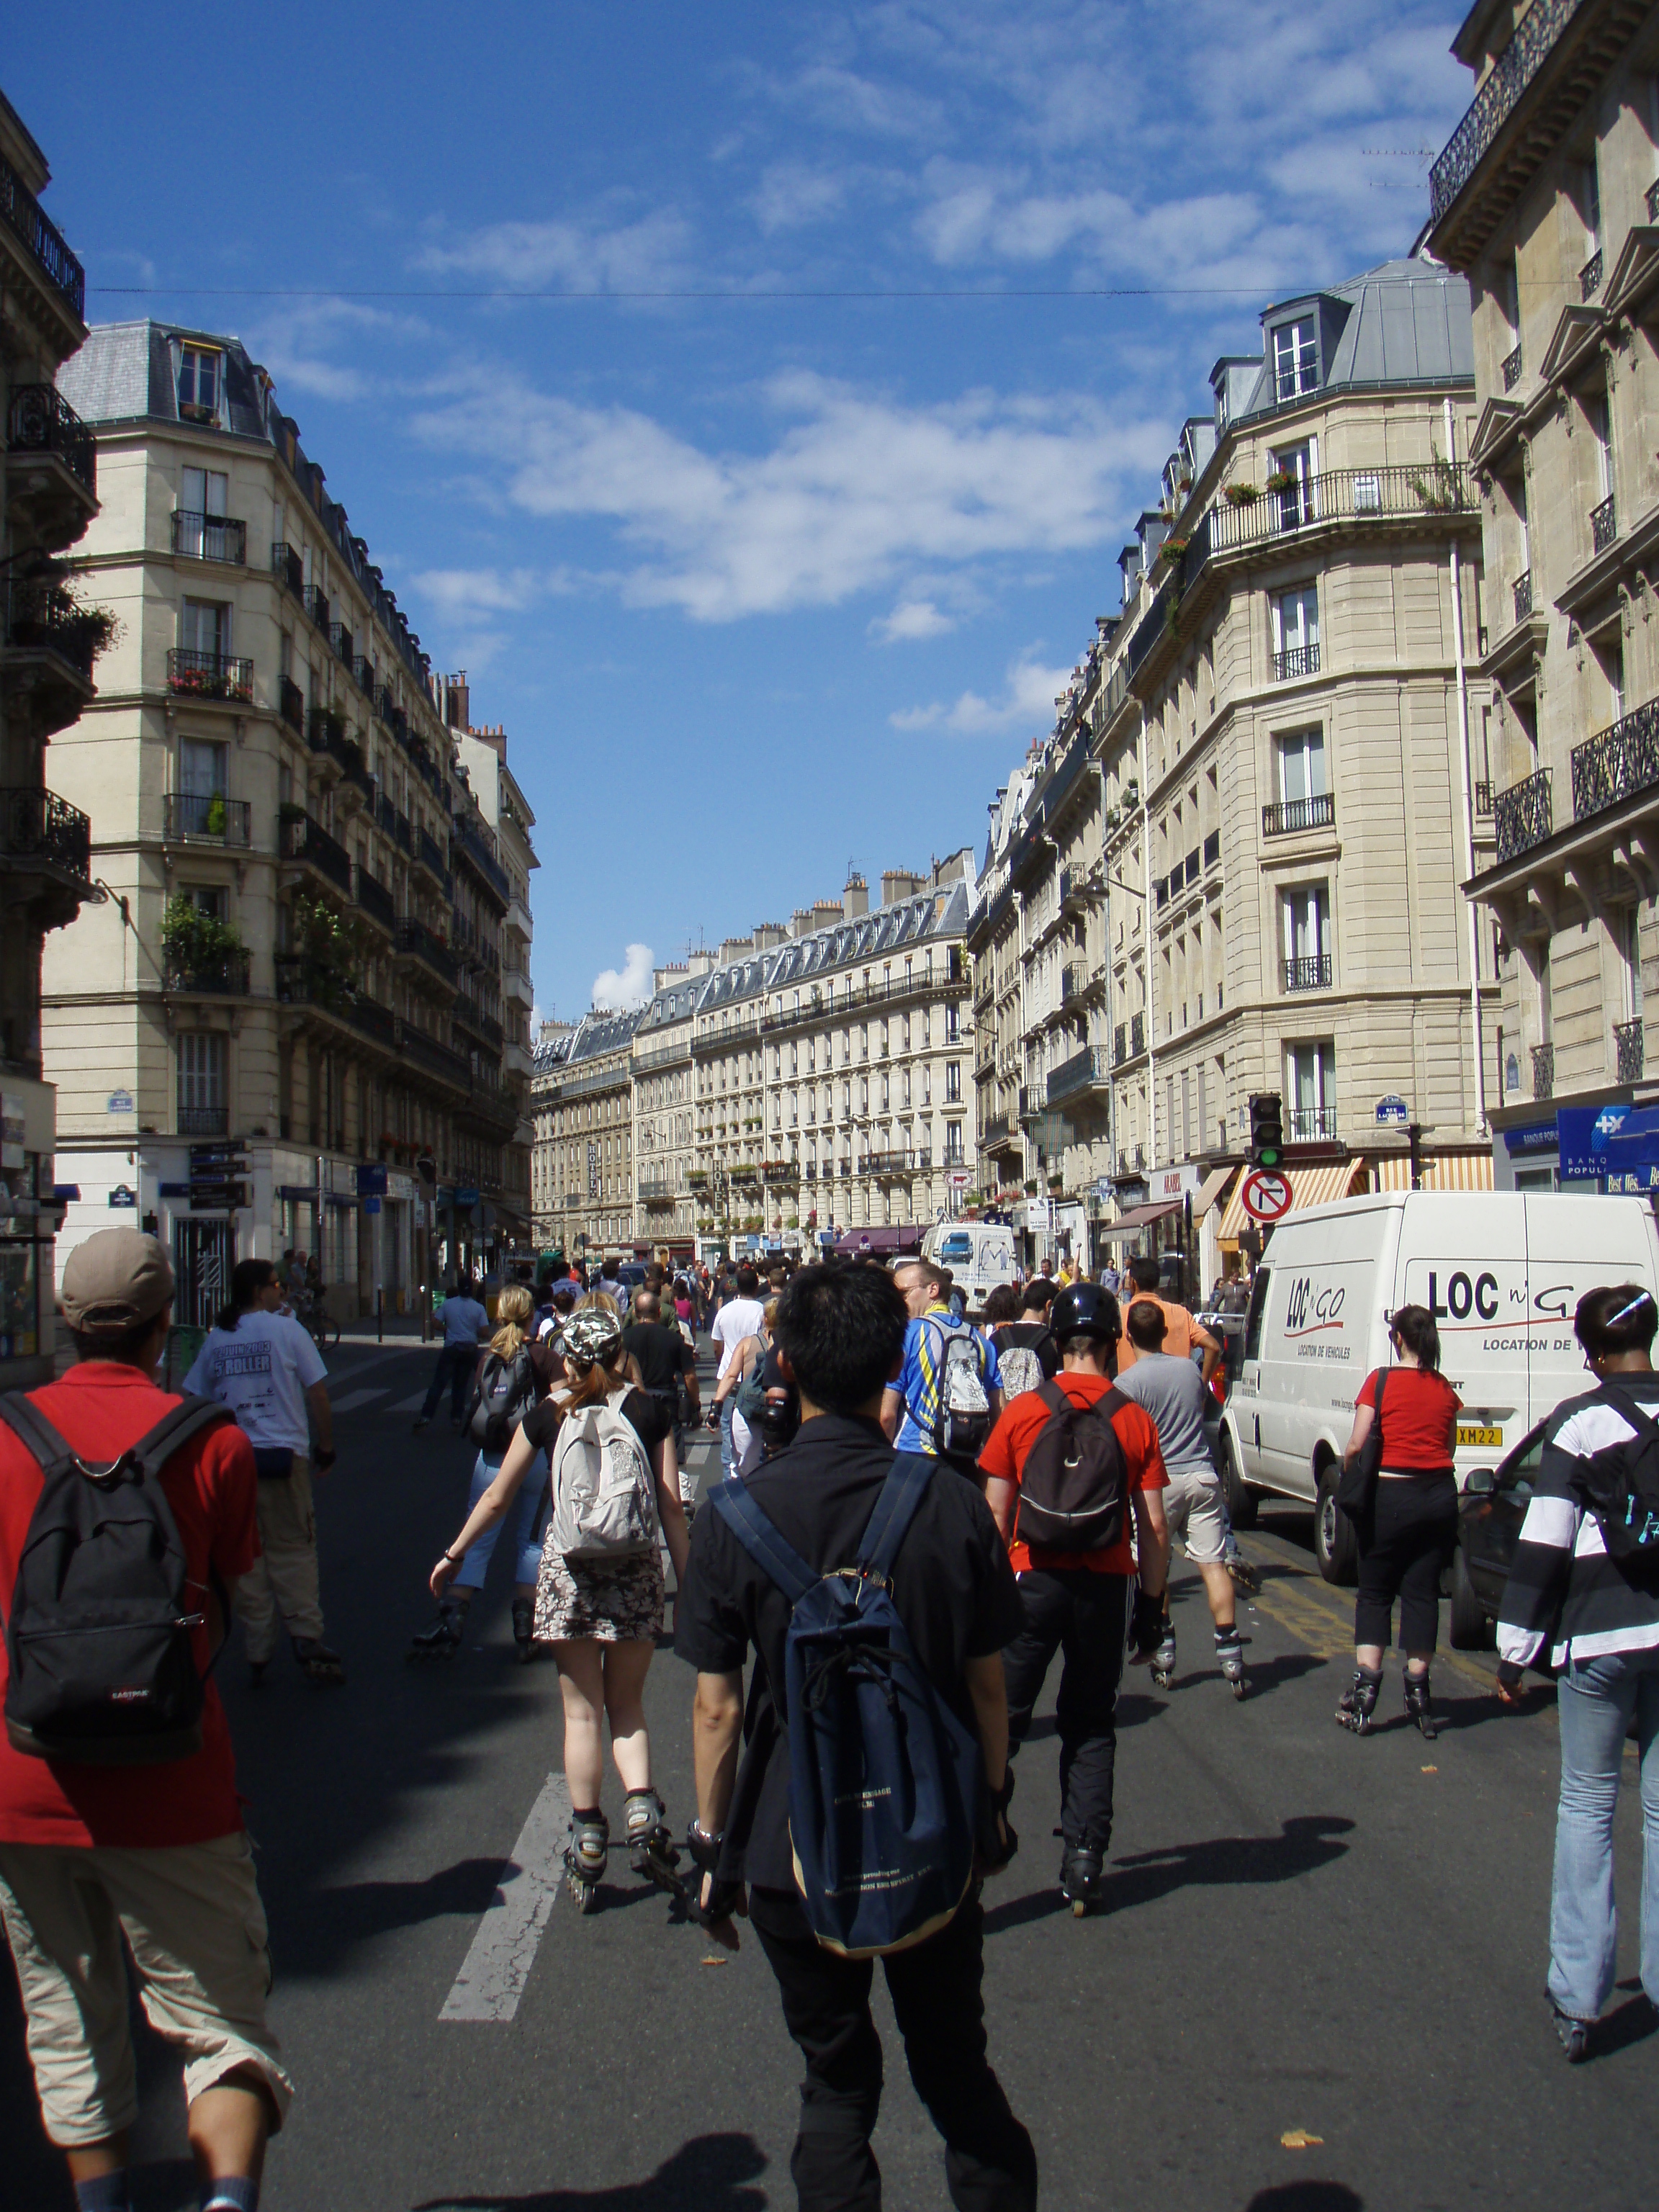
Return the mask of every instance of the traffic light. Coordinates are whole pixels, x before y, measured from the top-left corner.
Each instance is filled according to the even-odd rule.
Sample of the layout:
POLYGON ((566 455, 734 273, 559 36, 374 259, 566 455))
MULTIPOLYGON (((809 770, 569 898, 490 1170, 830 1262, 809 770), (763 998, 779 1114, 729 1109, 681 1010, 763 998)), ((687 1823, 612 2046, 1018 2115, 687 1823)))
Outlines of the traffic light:
POLYGON ((1249 1100, 1251 1144, 1250 1158, 1254 1167, 1266 1170, 1276 1170, 1283 1165, 1284 1145, 1281 1095, 1268 1093, 1252 1096, 1249 1100))

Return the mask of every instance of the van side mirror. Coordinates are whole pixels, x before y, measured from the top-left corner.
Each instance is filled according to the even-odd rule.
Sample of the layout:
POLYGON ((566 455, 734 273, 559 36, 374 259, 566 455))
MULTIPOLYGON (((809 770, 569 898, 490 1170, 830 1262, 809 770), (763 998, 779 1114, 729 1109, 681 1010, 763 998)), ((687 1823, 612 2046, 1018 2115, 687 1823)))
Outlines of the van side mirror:
POLYGON ((1470 1471, 1464 1480, 1463 1490, 1465 1495, 1473 1496, 1491 1495, 1496 1487, 1496 1474, 1494 1470, 1488 1468, 1477 1468, 1470 1471))

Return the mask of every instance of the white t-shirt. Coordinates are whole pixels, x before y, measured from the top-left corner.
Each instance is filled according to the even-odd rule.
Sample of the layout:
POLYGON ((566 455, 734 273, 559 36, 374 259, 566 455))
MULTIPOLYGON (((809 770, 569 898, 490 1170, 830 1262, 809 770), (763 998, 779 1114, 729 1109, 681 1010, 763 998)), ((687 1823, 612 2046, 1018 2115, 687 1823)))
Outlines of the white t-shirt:
POLYGON ((710 1333, 715 1343, 721 1347, 716 1380, 725 1376, 738 1348, 747 1338, 759 1334, 764 1319, 763 1308, 757 1300, 740 1297, 723 1306, 714 1318, 710 1333))
POLYGON ((240 1316, 235 1331, 212 1328, 184 1382, 185 1393, 211 1397, 232 1410, 238 1423, 256 1449, 288 1448, 304 1455, 311 1448, 304 1391, 326 1377, 326 1365, 308 1332, 290 1316, 252 1309, 240 1316))

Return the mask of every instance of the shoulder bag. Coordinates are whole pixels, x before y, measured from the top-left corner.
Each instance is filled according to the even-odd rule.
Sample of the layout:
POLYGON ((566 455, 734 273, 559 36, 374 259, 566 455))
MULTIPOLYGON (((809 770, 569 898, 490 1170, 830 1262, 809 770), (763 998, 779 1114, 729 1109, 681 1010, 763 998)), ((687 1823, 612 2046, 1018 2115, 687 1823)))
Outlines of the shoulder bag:
POLYGON ((1372 1510, 1383 1450, 1382 1407, 1388 1369, 1378 1369, 1373 1422, 1370 1431, 1352 1459, 1346 1462, 1334 1486, 1337 1506, 1352 1522, 1360 1523, 1367 1519, 1372 1510))

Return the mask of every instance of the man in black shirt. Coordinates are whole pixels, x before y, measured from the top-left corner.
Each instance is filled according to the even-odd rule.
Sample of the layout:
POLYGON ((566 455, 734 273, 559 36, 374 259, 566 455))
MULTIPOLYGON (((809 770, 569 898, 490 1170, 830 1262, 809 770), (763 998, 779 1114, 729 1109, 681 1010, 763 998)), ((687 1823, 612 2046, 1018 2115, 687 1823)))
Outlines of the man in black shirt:
POLYGON ((1022 1297, 1019 1320, 1000 1329, 997 1338, 999 1363, 1003 1370, 1004 1402, 1024 1391, 1039 1388, 1043 1381, 1052 1381, 1061 1367, 1060 1355, 1049 1328, 1050 1309, 1057 1289, 1054 1280, 1040 1276, 1027 1285, 1022 1297))
POLYGON ((636 1360, 643 1388, 665 1411, 673 1430, 683 1500, 690 1515, 694 1510, 695 1478, 684 1464, 681 1435, 682 1419, 695 1425, 701 1411, 695 1351, 676 1326, 662 1320, 659 1287, 642 1287, 633 1297, 630 1321, 623 1332, 623 1347, 636 1360), (685 1404, 682 1408, 682 1383, 685 1404))
MULTIPOLYGON (((743 1910, 746 1882, 749 1915, 779 1984, 787 2026, 805 2057, 801 2125, 791 2166, 802 2212, 879 2212, 881 2177, 869 2142, 881 2100, 882 2054, 869 2007, 872 1961, 841 1956, 815 1941, 797 1893, 788 1828, 788 1747, 782 1691, 790 1604, 717 1514, 699 1515, 678 1610, 677 1651, 699 1670, 693 1730, 698 1802, 693 1855, 712 1870, 702 1893, 704 1910, 743 1910), (742 1670, 751 1647, 757 1657, 745 1711, 742 1670)), ((878 1419, 884 1388, 899 1374, 908 1312, 890 1278, 880 1269, 824 1265, 805 1267, 782 1293, 775 1325, 780 1370, 799 1389, 802 1422, 795 1442, 745 1480, 750 1495, 785 1540, 820 1571, 853 1564, 895 1455, 878 1419)), ((987 2060, 982 2001, 982 1918, 976 1884, 946 1928, 883 1961, 914 2084, 945 2140, 947 2185, 961 2212, 1027 2212, 1036 2202, 1036 2154, 987 2060)), ((1000 1797, 1006 1778, 1007 1725, 1000 1650, 1024 1625, 1018 1589, 994 1522, 977 1488, 941 1466, 928 1486, 899 1552, 890 1587, 916 1656, 942 1698, 979 1737, 988 1788, 1000 1797)), ((713 1923, 716 1937, 735 1949, 738 1934, 729 1917, 713 1923)), ((999 1814, 994 1827, 999 1863, 1012 1848, 999 1814)))

